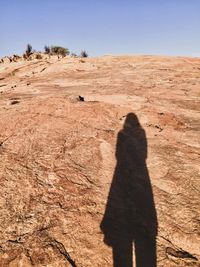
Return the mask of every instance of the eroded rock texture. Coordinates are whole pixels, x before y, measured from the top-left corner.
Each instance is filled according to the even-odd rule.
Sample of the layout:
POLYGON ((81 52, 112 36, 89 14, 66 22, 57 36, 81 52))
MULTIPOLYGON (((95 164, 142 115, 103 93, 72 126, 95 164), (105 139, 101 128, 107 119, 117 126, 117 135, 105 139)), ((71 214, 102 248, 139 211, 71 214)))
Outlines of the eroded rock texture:
POLYGON ((200 194, 199 167, 199 120, 200 60, 188 58, 140 57, 107 57, 81 60, 74 58, 40 60, 0 65, 0 238, 0 267, 22 267, 103 266, 118 266, 130 267, 133 261, 135 267, 173 267, 200 266, 199 198, 200 194), (83 96, 85 101, 80 101, 79 96, 83 96))

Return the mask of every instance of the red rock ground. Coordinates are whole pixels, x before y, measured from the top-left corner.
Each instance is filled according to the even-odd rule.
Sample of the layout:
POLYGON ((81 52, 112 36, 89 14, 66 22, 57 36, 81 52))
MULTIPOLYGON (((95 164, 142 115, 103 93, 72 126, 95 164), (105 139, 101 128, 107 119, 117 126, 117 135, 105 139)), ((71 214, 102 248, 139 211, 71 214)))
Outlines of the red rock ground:
POLYGON ((82 59, 65 58, 59 60, 55 58, 0 64, 0 238, 0 266, 7 267, 24 266, 52 267, 73 266, 81 267, 90 266, 113 266, 112 248, 116 253, 115 264, 119 267, 121 261, 125 262, 124 267, 131 266, 132 262, 138 260, 137 267, 156 267, 153 257, 155 251, 151 242, 146 246, 145 238, 156 241, 157 267, 194 266, 200 266, 200 248, 199 205, 200 200, 199 159, 200 149, 199 132, 200 58, 140 56, 128 56, 118 57, 106 56, 100 58, 82 59), (130 243, 133 248, 133 257, 125 247, 130 243), (80 94, 85 98, 84 102, 76 100, 80 94), (140 126, 136 123, 138 119, 140 126))

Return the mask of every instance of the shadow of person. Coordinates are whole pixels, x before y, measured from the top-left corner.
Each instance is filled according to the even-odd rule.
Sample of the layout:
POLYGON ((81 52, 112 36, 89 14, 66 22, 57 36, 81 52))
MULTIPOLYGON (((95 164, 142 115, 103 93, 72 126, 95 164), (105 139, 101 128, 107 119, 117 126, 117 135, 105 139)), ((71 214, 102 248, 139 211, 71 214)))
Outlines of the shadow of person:
POLYGON ((157 219, 150 180, 146 164, 147 154, 147 142, 145 132, 141 126, 136 115, 130 112, 126 117, 123 129, 118 134, 116 150, 116 156, 117 162, 108 198, 104 216, 100 226, 101 230, 104 234, 104 242, 108 245, 112 247, 113 253, 113 267, 133 267, 133 244, 134 242, 136 267, 156 267, 156 246, 157 224, 157 219))

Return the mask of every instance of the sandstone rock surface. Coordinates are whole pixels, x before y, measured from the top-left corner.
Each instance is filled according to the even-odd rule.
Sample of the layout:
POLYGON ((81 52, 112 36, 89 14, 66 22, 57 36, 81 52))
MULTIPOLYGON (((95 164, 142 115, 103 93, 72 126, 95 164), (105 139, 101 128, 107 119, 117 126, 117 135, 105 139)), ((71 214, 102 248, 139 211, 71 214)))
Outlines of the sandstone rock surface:
POLYGON ((53 267, 75 266, 79 267, 92 266, 113 266, 113 248, 115 264, 119 264, 122 256, 127 265, 138 260, 136 267, 156 267, 153 257, 157 259, 157 267, 173 267, 200 266, 200 190, 199 167, 200 143, 199 134, 200 108, 200 58, 195 58, 140 56, 125 56, 119 57, 106 56, 99 58, 84 59, 70 58, 59 59, 55 58, 0 64, 0 247, 0 266, 6 267, 24 266, 53 267), (133 256, 126 248, 133 244, 133 256), (157 243, 143 241, 148 236, 157 243), (85 101, 79 101, 78 96, 83 96, 85 101), (156 246, 157 257, 155 253, 154 245, 156 246), (149 265, 144 259, 149 259, 149 265))

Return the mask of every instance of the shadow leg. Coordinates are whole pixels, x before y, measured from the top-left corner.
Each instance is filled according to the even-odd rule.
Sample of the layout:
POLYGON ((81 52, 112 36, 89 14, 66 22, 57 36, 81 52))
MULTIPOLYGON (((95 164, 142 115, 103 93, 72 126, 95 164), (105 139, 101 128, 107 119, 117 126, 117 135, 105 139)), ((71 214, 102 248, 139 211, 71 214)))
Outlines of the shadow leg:
POLYGON ((156 259, 156 241, 155 237, 146 235, 142 235, 136 239, 135 242, 135 247, 136 263, 136 267, 155 267, 157 266, 156 259))
POLYGON ((119 240, 118 244, 114 246, 113 247, 113 267, 133 267, 133 253, 132 242, 130 241, 123 241, 119 240))

